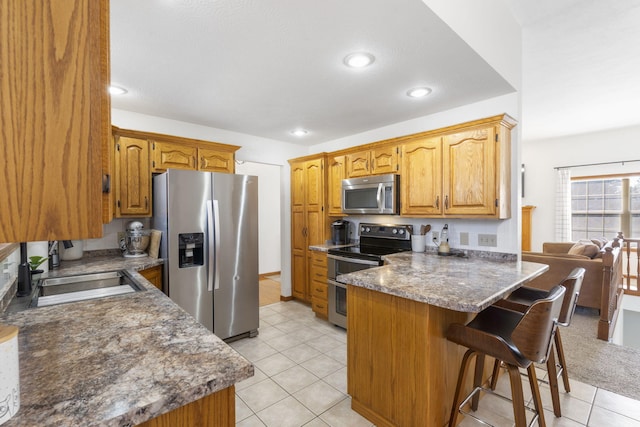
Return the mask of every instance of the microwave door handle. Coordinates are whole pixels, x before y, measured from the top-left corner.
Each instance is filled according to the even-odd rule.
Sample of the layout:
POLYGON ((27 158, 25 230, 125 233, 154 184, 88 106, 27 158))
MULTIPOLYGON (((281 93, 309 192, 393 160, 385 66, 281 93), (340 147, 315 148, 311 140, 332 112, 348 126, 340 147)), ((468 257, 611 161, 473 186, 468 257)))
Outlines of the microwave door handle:
POLYGON ((378 187, 377 196, 376 196, 378 208, 381 214, 384 210, 384 184, 379 182, 378 187))
POLYGON ((214 250, 214 234, 216 231, 214 227, 213 210, 213 204, 211 200, 207 200, 207 223, 208 245, 207 249, 208 254, 207 273, 207 289, 209 292, 213 292, 214 272, 214 261, 216 257, 214 250))

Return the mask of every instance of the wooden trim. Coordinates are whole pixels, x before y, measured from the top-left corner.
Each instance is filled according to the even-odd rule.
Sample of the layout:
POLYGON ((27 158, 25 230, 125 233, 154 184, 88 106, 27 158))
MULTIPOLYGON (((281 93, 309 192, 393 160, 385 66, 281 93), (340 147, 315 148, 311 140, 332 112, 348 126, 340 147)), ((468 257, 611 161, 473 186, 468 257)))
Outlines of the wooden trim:
POLYGON ((233 145, 217 142, 201 140, 183 137, 136 130, 123 129, 113 126, 111 131, 115 134, 158 142, 169 142, 181 144, 185 146, 200 147, 210 148, 225 152, 234 152, 241 148, 240 146, 233 145))
POLYGON ((0 244, 0 260, 4 260, 6 258, 15 250, 19 248, 19 244, 17 243, 8 243, 6 244, 0 244))
POLYGON ((635 173, 613 174, 596 175, 584 176, 579 176, 571 177, 571 181, 590 180, 606 179, 610 179, 630 177, 636 177, 640 175, 640 171, 635 173))
POLYGON ((280 297, 280 301, 284 302, 291 301, 294 299, 293 296, 285 296, 281 295, 280 297))
POLYGON ((324 159, 327 154, 326 152, 320 152, 322 153, 318 153, 301 157, 291 159, 287 160, 290 165, 294 163, 300 162, 304 162, 308 160, 317 160, 318 158, 322 158, 324 159))
MULTIPOLYGON (((281 271, 277 271, 275 272, 271 272, 267 273, 259 274, 259 280, 269 279, 270 278, 266 276, 270 276, 277 275, 281 274, 281 271)), ((273 280, 272 278, 271 280, 273 280)))

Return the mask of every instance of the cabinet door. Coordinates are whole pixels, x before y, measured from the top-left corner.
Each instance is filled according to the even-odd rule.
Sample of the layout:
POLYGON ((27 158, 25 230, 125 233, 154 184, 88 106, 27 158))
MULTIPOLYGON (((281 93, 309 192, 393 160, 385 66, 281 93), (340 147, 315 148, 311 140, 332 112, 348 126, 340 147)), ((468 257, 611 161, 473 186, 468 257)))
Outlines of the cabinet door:
POLYGON ((93 238, 102 237, 102 150, 107 147, 112 150, 108 129, 110 102, 107 89, 109 82, 109 28, 108 1, 52 0, 31 1, 3 0, 0 5, 0 118, 2 137, 0 156, 3 160, 0 184, 2 199, 0 206, 0 242, 15 242, 93 238))
POLYGON ((306 233, 305 202, 305 173, 304 162, 291 164, 291 235, 292 257, 292 293, 294 297, 301 300, 305 300, 305 288, 307 279, 306 260, 307 256, 306 233))
POLYGON ((152 162, 153 172, 163 172, 170 168, 175 169, 196 170, 196 162, 197 148, 181 144, 162 142, 153 142, 153 164, 152 162))
POLYGON ((401 192, 401 215, 439 215, 443 213, 442 186, 442 145, 440 137, 433 137, 407 143, 402 146, 402 167, 401 192))
POLYGON ((198 154, 199 160, 198 169, 202 171, 232 173, 234 173, 235 169, 234 158, 234 154, 229 152, 224 152, 212 149, 202 148, 198 148, 198 154))
POLYGON ((487 127, 462 132, 445 136, 444 141, 443 160, 444 213, 448 215, 494 215, 496 211, 496 176, 497 170, 496 147, 496 134, 493 127, 487 127))
POLYGON ((346 155, 347 177, 351 178, 355 177, 366 176, 370 175, 370 158, 371 152, 369 150, 361 152, 346 155))
POLYGON ((371 163, 370 174, 381 174, 396 173, 398 169, 398 146, 389 146, 391 147, 386 147, 375 149, 371 151, 371 163))
POLYGON ((116 196, 116 217, 129 216, 151 216, 151 181, 149 141, 140 139, 116 136, 116 177, 117 181, 116 196))
POLYGON ((342 181, 345 177, 345 156, 330 156, 328 162, 328 179, 327 183, 328 203, 328 215, 337 215, 342 216, 342 181))
POLYGON ((305 162, 305 197, 306 219, 308 232, 307 233, 307 246, 312 245, 325 243, 324 196, 324 159, 318 159, 305 162))
POLYGON ((140 274, 160 290, 162 291, 162 284, 163 266, 159 265, 143 270, 139 271, 140 274))

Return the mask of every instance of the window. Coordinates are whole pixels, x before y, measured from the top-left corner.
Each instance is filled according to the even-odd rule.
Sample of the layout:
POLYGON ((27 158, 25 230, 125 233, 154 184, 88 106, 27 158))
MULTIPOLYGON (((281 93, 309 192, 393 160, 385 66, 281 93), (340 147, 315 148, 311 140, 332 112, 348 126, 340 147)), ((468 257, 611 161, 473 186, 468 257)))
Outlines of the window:
POLYGON ((611 238, 621 231, 627 236, 640 236, 640 176, 625 177, 609 177, 602 179, 577 179, 572 181, 571 188, 572 234, 572 241, 601 237, 611 238))

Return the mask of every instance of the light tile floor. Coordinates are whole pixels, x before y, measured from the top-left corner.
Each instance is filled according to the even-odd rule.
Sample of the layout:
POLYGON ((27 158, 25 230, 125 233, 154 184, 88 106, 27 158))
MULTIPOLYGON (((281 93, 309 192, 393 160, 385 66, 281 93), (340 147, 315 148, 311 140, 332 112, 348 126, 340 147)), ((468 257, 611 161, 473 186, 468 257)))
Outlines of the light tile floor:
MULTIPOLYGON (((347 427, 374 426, 367 420, 350 409, 350 397, 346 394, 346 332, 322 320, 316 318, 309 307, 294 301, 276 303, 260 308, 260 327, 258 337, 239 340, 229 344, 255 365, 255 376, 236 384, 236 426, 318 427, 322 426, 347 427)), ((553 427, 578 427, 582 426, 603 427, 640 427, 640 402, 573 380, 571 393, 564 393, 560 384, 563 418, 554 418, 548 387, 540 385, 547 425, 553 427)), ((511 404, 488 394, 482 398, 477 415, 498 427, 513 427, 511 404)), ((509 375, 502 374, 499 381, 498 391, 509 396, 509 375)), ((483 425, 466 416, 460 426, 478 426, 483 425)), ((522 378, 526 399, 531 399, 527 378, 522 378)), ((545 371, 539 370, 540 378, 544 377, 545 371)))

